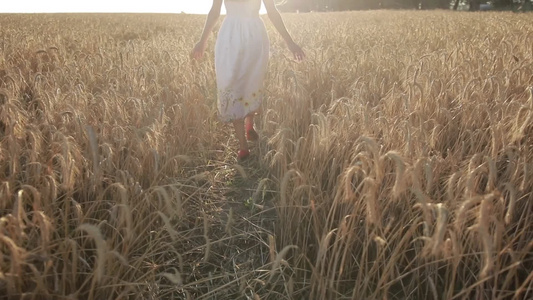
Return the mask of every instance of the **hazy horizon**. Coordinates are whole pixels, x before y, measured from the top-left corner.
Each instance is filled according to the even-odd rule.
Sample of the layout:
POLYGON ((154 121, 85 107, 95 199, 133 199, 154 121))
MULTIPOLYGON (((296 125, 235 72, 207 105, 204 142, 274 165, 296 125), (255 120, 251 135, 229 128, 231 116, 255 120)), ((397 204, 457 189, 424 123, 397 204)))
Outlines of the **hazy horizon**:
MULTIPOLYGON (((188 1, 182 0, 169 2, 162 0, 154 0, 147 2, 135 2, 119 0, 111 2, 110 1, 96 0, 89 2, 81 2, 47 1, 25 0, 27 1, 20 1, 3 3, 0 7, 0 13, 176 13, 199 14, 207 14, 212 4, 212 0, 204 0, 188 1)), ((225 10, 221 11, 224 15, 225 10)), ((264 12, 264 6, 261 11, 264 12)))

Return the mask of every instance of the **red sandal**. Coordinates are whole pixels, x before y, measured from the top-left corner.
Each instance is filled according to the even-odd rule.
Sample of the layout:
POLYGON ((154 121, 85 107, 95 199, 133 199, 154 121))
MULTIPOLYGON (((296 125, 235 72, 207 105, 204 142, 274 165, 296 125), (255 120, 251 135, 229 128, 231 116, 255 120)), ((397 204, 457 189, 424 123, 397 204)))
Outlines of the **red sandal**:
POLYGON ((249 150, 240 150, 238 151, 238 155, 237 157, 239 161, 245 160, 245 159, 249 157, 250 153, 249 150))

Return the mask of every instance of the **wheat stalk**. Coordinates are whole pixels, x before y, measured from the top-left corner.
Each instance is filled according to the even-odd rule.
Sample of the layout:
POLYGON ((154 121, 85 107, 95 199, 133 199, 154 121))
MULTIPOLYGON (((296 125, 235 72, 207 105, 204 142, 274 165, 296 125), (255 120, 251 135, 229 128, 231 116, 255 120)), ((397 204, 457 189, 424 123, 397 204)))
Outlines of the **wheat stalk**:
POLYGON ((106 258, 107 244, 102 235, 100 230, 97 226, 85 223, 78 226, 77 229, 79 231, 85 231, 94 241, 96 245, 96 253, 97 253, 94 267, 93 268, 94 275, 92 280, 90 294, 89 298, 91 298, 95 290, 97 284, 101 283, 104 278, 106 258))

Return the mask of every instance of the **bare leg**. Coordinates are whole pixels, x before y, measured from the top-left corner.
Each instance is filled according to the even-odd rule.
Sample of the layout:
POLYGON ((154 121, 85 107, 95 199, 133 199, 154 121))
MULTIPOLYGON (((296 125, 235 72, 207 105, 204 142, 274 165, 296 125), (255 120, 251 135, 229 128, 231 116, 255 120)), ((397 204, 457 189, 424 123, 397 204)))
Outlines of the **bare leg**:
POLYGON ((243 150, 248 150, 248 144, 245 136, 244 123, 244 119, 241 119, 233 121, 233 123, 235 130, 236 136, 239 142, 240 148, 238 149, 243 150))
POLYGON ((248 131, 254 128, 254 113, 250 113, 245 119, 245 127, 246 131, 248 131))
POLYGON ((254 114, 256 113, 251 113, 245 118, 245 122, 246 138, 249 140, 254 141, 258 140, 259 137, 254 128, 254 114))

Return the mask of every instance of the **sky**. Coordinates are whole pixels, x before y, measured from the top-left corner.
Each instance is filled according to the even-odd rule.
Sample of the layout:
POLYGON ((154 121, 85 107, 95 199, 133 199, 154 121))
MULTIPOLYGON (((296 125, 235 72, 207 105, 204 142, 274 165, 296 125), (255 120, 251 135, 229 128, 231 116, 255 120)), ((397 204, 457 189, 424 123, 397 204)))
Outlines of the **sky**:
POLYGON ((212 0, 150 0, 146 1, 132 0, 128 1, 122 0, 50 0, 13 0, 15 1, 2 0, 0 7, 0 13, 42 13, 65 12, 115 12, 156 13, 179 13, 183 12, 191 14, 207 14, 212 4, 212 0))

